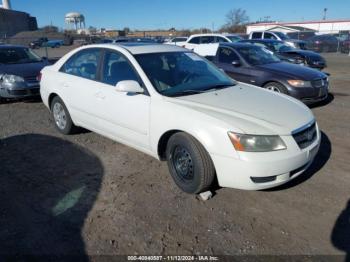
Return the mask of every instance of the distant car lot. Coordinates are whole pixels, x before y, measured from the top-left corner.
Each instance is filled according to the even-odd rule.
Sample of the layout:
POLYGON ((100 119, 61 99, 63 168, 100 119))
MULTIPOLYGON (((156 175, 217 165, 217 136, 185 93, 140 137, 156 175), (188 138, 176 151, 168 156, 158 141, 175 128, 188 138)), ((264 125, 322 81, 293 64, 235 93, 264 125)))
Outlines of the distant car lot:
MULTIPOLYGON (((250 192, 228 189, 218 189, 213 199, 204 203, 181 192, 173 184, 164 163, 160 163, 141 153, 90 132, 70 137, 64 137, 55 132, 48 112, 41 103, 21 102, 13 102, 0 105, 0 160, 18 158, 35 160, 35 168, 31 167, 32 162, 27 162, 26 166, 14 168, 13 161, 2 161, 2 170, 10 170, 13 177, 5 177, 0 188, 5 192, 5 188, 26 188, 29 180, 31 186, 39 185, 53 190, 43 192, 38 199, 45 199, 57 204, 55 193, 67 185, 66 180, 58 180, 54 184, 48 174, 43 175, 35 170, 40 170, 40 163, 45 163, 51 167, 52 174, 62 174, 54 168, 61 155, 50 151, 45 151, 47 140, 33 140, 32 148, 45 141, 34 157, 29 154, 33 149, 23 151, 16 149, 16 136, 22 134, 34 134, 49 135, 85 148, 90 152, 84 161, 79 162, 79 158, 73 158, 74 163, 67 163, 71 168, 63 175, 74 181, 72 189, 86 188, 87 192, 96 197, 93 207, 86 216, 83 231, 86 253, 91 254, 125 254, 131 249, 138 253, 158 253, 160 249, 165 253, 191 254, 195 253, 208 254, 344 254, 342 248, 346 243, 346 236, 334 237, 334 232, 338 232, 337 223, 349 200, 350 176, 350 168, 348 157, 350 146, 350 122, 345 120, 350 119, 350 79, 348 74, 350 59, 346 54, 324 54, 328 62, 327 70, 331 75, 331 97, 326 101, 312 108, 323 133, 321 149, 316 162, 307 173, 295 182, 277 190, 250 192), (78 166, 91 162, 99 163, 96 171, 78 166), (87 178, 92 181, 101 181, 101 188, 88 183, 87 178), (26 169, 26 175, 17 179, 12 179, 15 174, 17 176, 26 169)), ((0 232, 0 240, 15 242, 19 232, 15 226, 11 236, 4 232, 0 232)), ((55 243, 57 251, 64 246, 74 246, 75 238, 65 236, 65 241, 55 243)), ((34 202, 36 208, 49 214, 52 211, 47 203, 34 202)), ((49 51, 58 56, 62 56, 70 47, 62 47, 49 51)), ((57 140, 55 144, 59 153, 71 154, 75 149, 68 146, 62 153, 57 140)), ((29 198, 20 198, 16 197, 16 207, 25 206, 29 198)), ((74 207, 83 210, 92 200, 87 198, 74 207)), ((9 213, 4 213, 1 218, 5 221, 14 221, 9 213)), ((33 219, 37 226, 44 226, 46 219, 33 219)), ((7 194, 2 207, 13 203, 7 194)), ((12 191, 14 199, 18 191, 12 191)), ((53 234, 61 234, 58 228, 53 234)), ((27 190, 26 195, 31 196, 31 192, 27 190)), ((27 219, 33 218, 34 211, 27 219)), ((74 220, 73 216, 64 219, 74 220)), ((37 52, 46 52, 43 48, 37 52)), ((24 245, 24 241, 17 245, 24 245)))

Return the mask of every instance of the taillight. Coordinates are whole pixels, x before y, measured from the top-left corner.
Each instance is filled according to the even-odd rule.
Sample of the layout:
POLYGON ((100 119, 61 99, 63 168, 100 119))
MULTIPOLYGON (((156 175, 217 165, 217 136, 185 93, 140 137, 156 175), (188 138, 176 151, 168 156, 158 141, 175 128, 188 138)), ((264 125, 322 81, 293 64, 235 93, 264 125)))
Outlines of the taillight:
POLYGON ((38 82, 40 82, 42 77, 42 73, 40 71, 36 78, 38 82))

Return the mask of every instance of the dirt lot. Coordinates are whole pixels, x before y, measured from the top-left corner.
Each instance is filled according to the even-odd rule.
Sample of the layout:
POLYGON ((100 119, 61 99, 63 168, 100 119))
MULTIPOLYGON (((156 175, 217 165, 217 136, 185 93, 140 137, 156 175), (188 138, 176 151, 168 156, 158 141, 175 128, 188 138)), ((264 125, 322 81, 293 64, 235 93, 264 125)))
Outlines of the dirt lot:
MULTIPOLYGON (((321 150, 316 161, 307 173, 290 184, 274 190, 253 192, 230 189, 217 189, 213 199, 203 202, 178 190, 172 181, 165 164, 137 151, 90 132, 66 137, 56 132, 48 111, 41 102, 14 102, 0 105, 0 179, 0 253, 13 254, 84 254, 88 255, 137 254, 167 254, 264 255, 339 255, 350 254, 350 125, 350 57, 339 54, 327 54, 329 66, 326 71, 332 74, 331 82, 333 97, 329 101, 312 109, 323 132, 321 150)), ((332 257, 341 261, 344 257, 332 257)))

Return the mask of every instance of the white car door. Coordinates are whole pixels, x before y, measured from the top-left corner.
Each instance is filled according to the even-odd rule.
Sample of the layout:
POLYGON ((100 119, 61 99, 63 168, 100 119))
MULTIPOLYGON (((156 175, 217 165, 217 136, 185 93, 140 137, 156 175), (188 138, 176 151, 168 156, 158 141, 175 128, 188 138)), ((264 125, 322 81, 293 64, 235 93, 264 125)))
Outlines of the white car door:
POLYGON ((142 82, 136 71, 126 57, 117 51, 106 50, 102 65, 100 89, 100 94, 97 99, 95 108, 99 117, 101 131, 108 136, 125 143, 130 144, 136 147, 148 150, 150 148, 149 141, 149 125, 150 97, 147 93, 141 94, 132 94, 124 92, 120 92, 116 90, 116 85, 119 81, 128 80, 136 80, 142 87, 142 82))
POLYGON ((101 50, 96 48, 89 49, 85 49, 77 53, 68 60, 62 67, 59 72, 58 83, 60 91, 60 94, 69 111, 74 122, 78 125, 87 128, 96 129, 98 125, 98 119, 94 104, 96 102, 96 98, 99 94, 99 90, 100 84, 97 80, 98 74, 99 61, 101 57, 101 50))

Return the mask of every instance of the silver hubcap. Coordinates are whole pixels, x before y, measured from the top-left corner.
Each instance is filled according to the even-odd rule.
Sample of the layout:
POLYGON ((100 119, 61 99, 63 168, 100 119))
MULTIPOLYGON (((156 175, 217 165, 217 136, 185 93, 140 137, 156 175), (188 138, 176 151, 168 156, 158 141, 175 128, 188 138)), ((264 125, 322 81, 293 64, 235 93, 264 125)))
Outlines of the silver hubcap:
POLYGON ((274 86, 268 86, 267 89, 271 91, 280 93, 281 92, 278 87, 274 86))
POLYGON ((58 127, 59 128, 63 130, 66 126, 67 122, 66 115, 65 111, 63 107, 60 103, 55 103, 53 109, 53 114, 55 122, 58 127))

